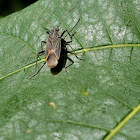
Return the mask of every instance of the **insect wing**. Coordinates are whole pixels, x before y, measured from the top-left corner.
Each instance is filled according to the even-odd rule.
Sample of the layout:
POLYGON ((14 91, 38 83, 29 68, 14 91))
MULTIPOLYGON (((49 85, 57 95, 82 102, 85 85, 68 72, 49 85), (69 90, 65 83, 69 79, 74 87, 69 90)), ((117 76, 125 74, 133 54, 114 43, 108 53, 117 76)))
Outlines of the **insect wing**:
POLYGON ((51 51, 52 52, 55 54, 55 55, 57 59, 59 59, 61 50, 61 38, 59 37, 51 38, 49 37, 47 41, 46 48, 46 56, 47 58, 51 51))
POLYGON ((51 49, 53 49, 52 46, 50 38, 47 39, 45 54, 45 57, 48 57, 49 54, 51 49))
POLYGON ((61 48, 60 57, 58 63, 56 67, 50 69, 50 70, 53 75, 57 75, 60 71, 61 73, 61 70, 65 67, 67 59, 67 49, 63 42, 65 42, 65 40, 63 39, 61 39, 61 48))
POLYGON ((60 37, 58 38, 54 41, 54 47, 53 45, 54 48, 53 49, 55 52, 59 60, 60 56, 61 50, 61 38, 60 37))

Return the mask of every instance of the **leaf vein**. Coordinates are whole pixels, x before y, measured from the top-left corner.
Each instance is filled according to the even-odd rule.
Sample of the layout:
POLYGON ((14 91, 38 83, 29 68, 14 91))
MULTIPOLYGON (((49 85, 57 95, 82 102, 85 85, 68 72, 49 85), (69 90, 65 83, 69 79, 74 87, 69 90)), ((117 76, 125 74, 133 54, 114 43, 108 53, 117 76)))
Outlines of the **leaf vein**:
MULTIPOLYGON (((116 45, 112 45, 100 47, 93 47, 77 50, 73 52, 78 53, 80 53, 90 51, 92 51, 104 49, 116 48, 127 47, 133 47, 131 46, 136 47, 140 47, 140 44, 120 44, 116 45)), ((0 77, 0 81, 1 80, 7 77, 8 76, 9 76, 18 72, 24 69, 26 69, 30 67, 35 65, 37 63, 33 63, 29 65, 28 65, 17 70, 9 73, 7 75, 0 77)), ((44 62, 46 60, 44 59, 40 59, 42 60, 38 61, 38 63, 44 62)))
POLYGON ((105 138, 104 140, 109 140, 117 133, 118 133, 119 130, 132 118, 136 113, 140 111, 140 104, 132 110, 119 124, 113 129, 111 131, 105 138))

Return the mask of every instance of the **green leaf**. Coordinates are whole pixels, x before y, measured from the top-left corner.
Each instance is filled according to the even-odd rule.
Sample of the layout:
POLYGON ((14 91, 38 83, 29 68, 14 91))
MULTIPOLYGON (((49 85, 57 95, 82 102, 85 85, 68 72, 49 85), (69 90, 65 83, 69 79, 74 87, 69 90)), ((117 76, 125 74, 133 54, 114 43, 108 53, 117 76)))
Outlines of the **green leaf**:
MULTIPOLYGON (((113 140, 124 139, 122 140, 131 139, 139 140, 140 136, 140 48, 140 1, 125 0, 109 1, 105 0, 77 1, 69 1, 57 0, 53 1, 45 0, 39 0, 39 1, 19 12, 15 13, 0 20, 0 139, 29 139, 44 140, 48 139, 52 140, 63 139, 69 140, 73 139, 94 140, 104 139, 108 140, 112 138, 113 140), (51 75, 49 68, 45 66, 37 76, 31 79, 29 77, 35 70, 36 53, 41 50, 41 46, 40 42, 47 39, 47 35, 43 27, 50 29, 59 26, 60 30, 60 34, 65 30, 70 30, 80 18, 80 23, 72 30, 76 33, 73 38, 72 46, 79 57, 85 60, 77 60, 74 55, 68 55, 76 63, 67 69, 68 75, 63 69, 57 76, 51 75)), ((43 56, 39 62, 38 69, 43 63, 43 56)), ((70 41, 68 36, 65 41, 70 41)), ((68 50, 72 50, 68 46, 68 50)))

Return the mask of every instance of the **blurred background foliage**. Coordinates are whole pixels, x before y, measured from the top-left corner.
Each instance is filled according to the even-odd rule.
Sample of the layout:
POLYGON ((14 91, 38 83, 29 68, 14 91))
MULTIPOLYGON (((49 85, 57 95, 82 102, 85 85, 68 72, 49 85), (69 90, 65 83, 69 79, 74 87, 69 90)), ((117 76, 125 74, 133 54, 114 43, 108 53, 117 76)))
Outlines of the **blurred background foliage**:
POLYGON ((38 0, 0 0, 0 18, 4 17, 10 14, 20 10, 26 7, 31 4, 32 4, 38 0))

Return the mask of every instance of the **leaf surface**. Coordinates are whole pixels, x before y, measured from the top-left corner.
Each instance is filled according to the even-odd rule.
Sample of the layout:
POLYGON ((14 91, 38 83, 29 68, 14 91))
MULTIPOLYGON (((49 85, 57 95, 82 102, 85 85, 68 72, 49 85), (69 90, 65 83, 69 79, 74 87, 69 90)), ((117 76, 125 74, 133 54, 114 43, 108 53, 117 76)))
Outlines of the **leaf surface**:
MULTIPOLYGON (((140 58, 140 17, 139 13, 140 9, 140 2, 136 1, 126 0, 110 1, 104 0, 80 1, 68 1, 58 0, 60 1, 39 0, 39 1, 19 12, 15 13, 0 20, 0 139, 34 139, 39 140, 52 139, 56 140, 61 139, 73 140, 81 139, 98 140, 105 139, 107 140, 113 138, 114 140, 123 139, 133 139, 138 140, 140 136, 140 58), (43 27, 50 29, 59 26, 60 30, 60 35, 65 29, 76 33, 73 38, 72 46, 78 56, 84 60, 77 60, 74 55, 68 55, 76 63, 67 69, 68 74, 63 70, 56 76, 51 75, 50 69, 45 66, 37 76, 31 79, 28 77, 35 72, 35 66, 36 54, 41 50, 41 46, 40 42, 47 39, 47 35, 43 27), (70 30, 76 23, 80 18, 80 21, 73 31, 70 30)), ((42 59, 38 65, 38 69, 43 63, 43 56, 42 59)), ((68 36, 65 41, 70 41, 68 36)), ((67 65, 71 63, 68 61, 67 65)), ((71 51, 71 48, 67 49, 71 51)))

